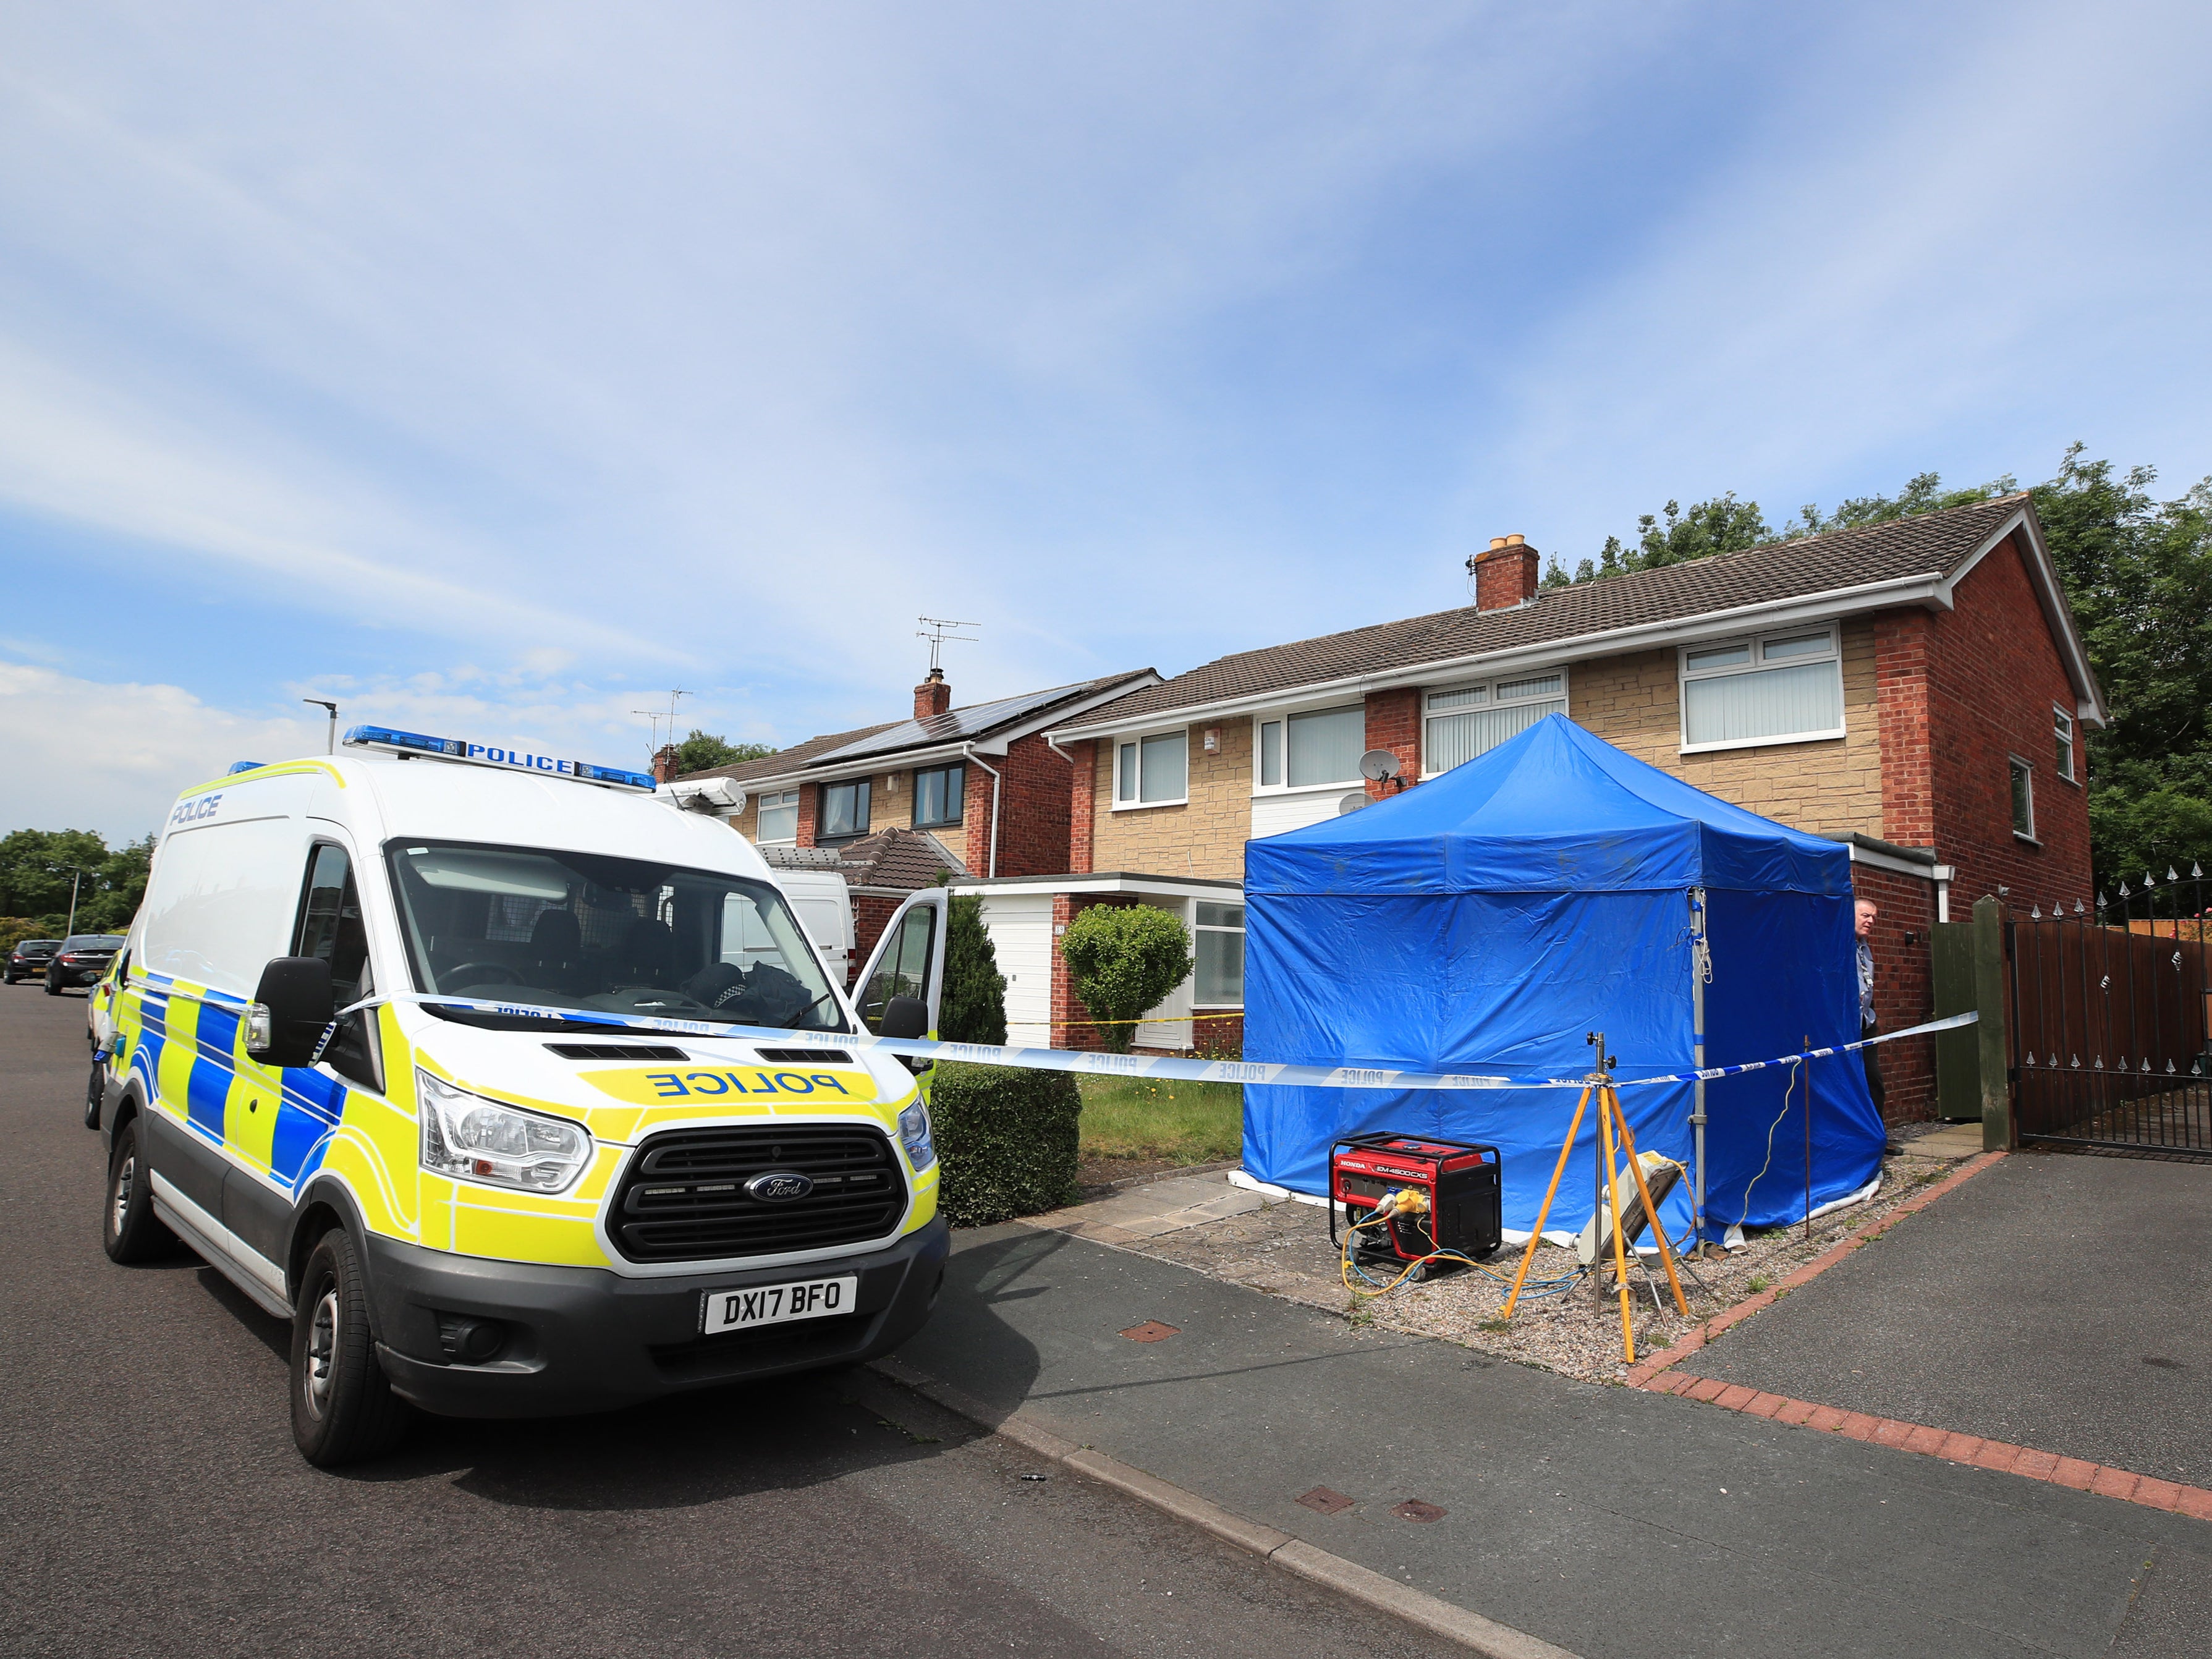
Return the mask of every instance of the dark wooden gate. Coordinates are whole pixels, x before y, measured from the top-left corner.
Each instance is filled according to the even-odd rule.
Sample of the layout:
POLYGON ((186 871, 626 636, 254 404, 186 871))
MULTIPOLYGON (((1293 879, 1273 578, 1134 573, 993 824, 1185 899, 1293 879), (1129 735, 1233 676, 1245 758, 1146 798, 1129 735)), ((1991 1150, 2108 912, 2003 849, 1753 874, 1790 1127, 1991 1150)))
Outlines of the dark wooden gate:
POLYGON ((2011 912, 2005 924, 2010 1006, 2006 1011, 2014 1116, 2019 1140, 2166 1154, 2212 1155, 2212 952, 2201 872, 2193 865, 2190 877, 2148 878, 2141 889, 2123 883, 2116 900, 2011 912))

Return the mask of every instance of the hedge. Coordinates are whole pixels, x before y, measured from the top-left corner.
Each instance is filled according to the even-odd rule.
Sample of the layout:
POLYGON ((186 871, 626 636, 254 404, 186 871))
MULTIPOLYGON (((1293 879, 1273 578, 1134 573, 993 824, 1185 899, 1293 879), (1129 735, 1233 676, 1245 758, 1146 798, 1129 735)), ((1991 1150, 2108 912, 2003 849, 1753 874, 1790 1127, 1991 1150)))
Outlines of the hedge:
POLYGON ((939 1203, 950 1224, 957 1227, 981 1226, 1057 1208, 1075 1199, 1081 1097, 1073 1075, 1012 1067, 942 1061, 937 1065, 932 1091, 932 1112, 937 1150, 942 1163, 939 1203))

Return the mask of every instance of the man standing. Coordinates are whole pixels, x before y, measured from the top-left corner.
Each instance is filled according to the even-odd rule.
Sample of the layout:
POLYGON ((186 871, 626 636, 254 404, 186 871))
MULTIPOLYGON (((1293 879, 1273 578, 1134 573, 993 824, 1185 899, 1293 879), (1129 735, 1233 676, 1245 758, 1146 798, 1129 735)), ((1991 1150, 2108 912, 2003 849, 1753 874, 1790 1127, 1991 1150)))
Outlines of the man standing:
MULTIPOLYGON (((1874 999, 1875 971, 1871 942, 1878 907, 1873 901, 1862 897, 1854 902, 1854 926, 1862 1040, 1873 1037, 1879 1031, 1874 999)), ((1861 1049, 1868 1090, 1879 1114, 1885 1109, 1886 1093, 1877 1048, 1869 1047, 1861 1049)), ((1893 1137, 1887 1141, 1885 1153, 1893 1155, 1903 1150, 1893 1137)))

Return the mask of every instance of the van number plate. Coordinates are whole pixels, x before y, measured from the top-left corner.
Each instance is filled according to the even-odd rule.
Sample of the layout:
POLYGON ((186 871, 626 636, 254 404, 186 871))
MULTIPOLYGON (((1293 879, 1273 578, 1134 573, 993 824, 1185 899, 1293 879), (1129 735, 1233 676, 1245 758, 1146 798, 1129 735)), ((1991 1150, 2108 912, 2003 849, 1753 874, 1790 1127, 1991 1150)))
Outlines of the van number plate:
POLYGON ((853 1310, 857 1285, 856 1275, 704 1293, 702 1334, 711 1335, 743 1328, 843 1314, 853 1310))

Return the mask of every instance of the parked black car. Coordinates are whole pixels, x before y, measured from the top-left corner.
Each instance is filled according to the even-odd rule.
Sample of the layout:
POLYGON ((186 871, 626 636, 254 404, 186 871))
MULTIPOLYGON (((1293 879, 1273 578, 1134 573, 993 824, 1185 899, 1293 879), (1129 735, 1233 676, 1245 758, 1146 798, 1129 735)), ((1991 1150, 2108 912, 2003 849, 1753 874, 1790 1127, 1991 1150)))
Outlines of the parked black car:
POLYGON ((4 982, 12 986, 26 977, 38 977, 46 975, 50 959, 61 946, 60 940, 26 939, 18 942, 11 951, 4 969, 4 982))
POLYGON ((125 940, 121 935, 74 935, 62 941, 46 970, 47 994, 58 995, 65 987, 94 985, 103 975, 125 940))

